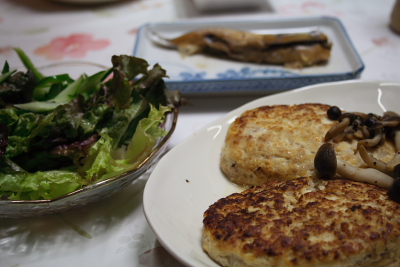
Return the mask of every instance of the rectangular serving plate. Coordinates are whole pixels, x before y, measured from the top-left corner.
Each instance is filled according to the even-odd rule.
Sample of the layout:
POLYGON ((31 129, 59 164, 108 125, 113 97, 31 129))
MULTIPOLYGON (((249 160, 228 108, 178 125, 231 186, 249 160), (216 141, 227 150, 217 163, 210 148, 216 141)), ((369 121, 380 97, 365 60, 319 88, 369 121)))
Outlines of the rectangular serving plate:
POLYGON ((259 93, 266 94, 274 93, 313 84, 347 80, 359 78, 364 68, 364 64, 352 43, 343 25, 339 19, 330 17, 302 17, 304 18, 276 19, 249 21, 238 20, 234 21, 185 21, 170 23, 150 23, 140 26, 134 49, 133 55, 145 59, 152 65, 159 63, 167 72, 168 78, 164 79, 169 89, 178 89, 184 94, 196 95, 211 94, 259 93), (327 64, 299 69, 291 69, 275 65, 249 63, 217 58, 211 56, 200 54, 184 57, 176 50, 162 47, 153 43, 149 37, 150 31, 156 31, 160 36, 170 39, 175 38, 188 32, 207 27, 216 27, 229 28, 261 34, 270 34, 308 32, 318 30, 326 34, 332 44, 331 57, 327 64))

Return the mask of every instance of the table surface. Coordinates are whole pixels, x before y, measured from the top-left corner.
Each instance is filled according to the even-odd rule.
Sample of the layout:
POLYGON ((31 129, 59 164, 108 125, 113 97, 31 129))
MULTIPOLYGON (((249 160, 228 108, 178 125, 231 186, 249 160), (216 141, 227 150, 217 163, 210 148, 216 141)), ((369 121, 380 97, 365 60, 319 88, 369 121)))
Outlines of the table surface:
MULTIPOLYGON (((111 66, 111 55, 132 54, 138 29, 142 25, 149 22, 171 22, 185 20, 247 19, 284 18, 308 16, 332 16, 341 20, 366 67, 360 79, 368 81, 381 81, 400 82, 400 72, 397 67, 400 60, 400 36, 389 29, 390 15, 395 2, 391 0, 355 0, 351 1, 323 0, 260 0, 260 6, 256 9, 206 11, 198 11, 191 0, 151 0, 117 1, 112 3, 96 5, 75 5, 46 0, 0 0, 0 63, 8 61, 11 66, 21 66, 20 62, 12 47, 19 47, 24 50, 34 63, 39 66, 68 61, 86 61, 111 66)), ((142 202, 143 191, 148 175, 145 175, 124 189, 118 194, 83 208, 38 218, 12 219, 0 219, 0 267, 24 266, 144 266, 148 267, 159 266, 167 267, 182 266, 159 243, 144 216, 142 202)), ((214 96, 188 97, 188 105, 181 108, 177 127, 169 144, 169 150, 206 125, 230 111, 262 95, 243 95, 241 96, 214 96)))

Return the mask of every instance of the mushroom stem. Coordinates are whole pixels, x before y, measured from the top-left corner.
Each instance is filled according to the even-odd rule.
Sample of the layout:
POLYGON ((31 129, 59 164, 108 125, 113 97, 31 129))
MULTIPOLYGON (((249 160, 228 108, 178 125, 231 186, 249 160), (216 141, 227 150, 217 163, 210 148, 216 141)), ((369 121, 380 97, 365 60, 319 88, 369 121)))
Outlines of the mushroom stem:
POLYGON ((370 132, 366 126, 364 124, 363 126, 360 126, 359 125, 358 130, 362 132, 362 136, 360 136, 360 139, 366 139, 370 137, 370 132))
POLYGON ((354 136, 359 139, 363 139, 364 137, 364 135, 363 130, 362 132, 359 128, 356 132, 355 130, 354 136))
POLYGON ((337 124, 332 127, 326 134, 325 137, 325 141, 326 141, 330 140, 338 135, 343 132, 345 128, 349 126, 350 122, 350 119, 346 117, 347 118, 343 118, 343 120, 337 124))
POLYGON ((384 111, 384 116, 400 116, 399 114, 393 111, 386 111, 385 113, 384 111))
POLYGON ((397 152, 392 160, 387 163, 387 168, 389 171, 393 171, 395 166, 399 164, 400 164, 400 128, 396 127, 394 131, 393 132, 395 145, 397 152))
POLYGON ((354 181, 363 182, 376 185, 382 188, 389 188, 392 183, 394 179, 390 176, 372 168, 359 168, 351 165, 337 158, 337 173, 343 177, 354 181))
POLYGON ((378 170, 389 175, 388 171, 387 170, 387 164, 382 161, 381 160, 377 159, 370 154, 368 152, 365 147, 366 146, 361 145, 358 150, 359 150, 359 153, 364 162, 366 163, 369 168, 373 168, 378 170))
POLYGON ((381 138, 379 143, 378 146, 383 146, 385 144, 386 140, 386 132, 384 131, 382 131, 381 138))
POLYGON ((394 171, 394 167, 399 164, 400 164, 400 151, 398 151, 395 155, 393 159, 387 163, 387 170, 390 171, 394 171))
POLYGON ((364 119, 368 119, 369 117, 369 115, 365 113, 361 112, 349 112, 352 114, 356 116, 360 117, 364 119))
POLYGON ((376 121, 376 123, 370 127, 371 130, 378 129, 376 128, 391 127, 395 127, 399 125, 400 123, 400 121, 398 120, 388 120, 386 121, 376 121))
POLYGON ((393 132, 395 145, 397 151, 399 151, 400 149, 400 128, 396 127, 398 128, 395 128, 393 132))
POLYGON ((345 138, 352 139, 351 136, 354 135, 355 132, 352 126, 349 126, 345 128, 343 132, 336 136, 331 140, 334 142, 338 142, 344 140, 345 138))
POLYGON ((360 147, 362 145, 366 147, 372 147, 377 145, 380 141, 382 137, 382 129, 380 128, 374 130, 374 137, 370 139, 366 139, 362 140, 359 141, 357 147, 360 147))

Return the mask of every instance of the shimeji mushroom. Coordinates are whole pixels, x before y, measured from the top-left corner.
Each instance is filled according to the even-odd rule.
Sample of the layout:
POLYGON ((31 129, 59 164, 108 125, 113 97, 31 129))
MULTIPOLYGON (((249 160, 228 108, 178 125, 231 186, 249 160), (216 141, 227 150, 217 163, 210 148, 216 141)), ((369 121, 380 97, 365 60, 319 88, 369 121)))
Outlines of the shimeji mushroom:
POLYGON ((395 166, 399 165, 400 163, 400 128, 398 127, 396 127, 393 131, 393 133, 395 145, 397 152, 394 157, 389 163, 388 161, 387 168, 389 170, 394 170, 395 166))
POLYGON ((388 194, 389 198, 399 203, 400 203, 400 164, 399 164, 395 166, 394 171, 394 177, 395 179, 391 185, 388 190, 388 194))
POLYGON ((325 137, 325 141, 331 140, 333 138, 337 136, 341 133, 349 126, 350 122, 350 118, 344 118, 342 121, 335 125, 326 133, 325 137))
POLYGON ((374 137, 370 139, 365 139, 358 141, 357 147, 362 146, 369 147, 373 147, 379 144, 382 138, 383 133, 381 128, 379 128, 374 130, 374 137))
POLYGON ((380 160, 375 158, 373 155, 369 154, 365 146, 361 145, 358 148, 359 154, 360 156, 367 165, 368 167, 377 169, 378 170, 389 175, 391 175, 391 173, 387 168, 387 164, 384 162, 380 160))
POLYGON ((314 166, 318 173, 322 178, 326 178, 330 179, 335 177, 337 173, 344 178, 355 181, 364 182, 376 185, 383 188, 389 188, 392 184, 394 179, 390 176, 374 168, 359 168, 351 165, 337 158, 334 148, 332 143, 324 143, 318 150, 315 157, 314 162, 314 166))
POLYGON ((352 139, 355 137, 359 139, 357 146, 360 156, 369 168, 358 168, 347 163, 337 158, 332 143, 326 143, 322 145, 318 151, 314 160, 314 166, 321 177, 326 178, 333 178, 338 174, 342 177, 347 179, 374 184, 380 187, 388 189, 388 195, 390 199, 400 203, 400 115, 394 112, 388 111, 381 117, 371 113, 368 114, 355 112, 342 114, 341 110, 336 107, 332 107, 327 113, 328 117, 333 120, 337 120, 340 122, 333 126, 326 134, 325 141, 336 142, 345 139, 352 139), (373 147, 385 143, 387 133, 391 133, 394 141, 397 152, 392 160, 388 163, 384 163, 368 153, 366 147, 373 147))

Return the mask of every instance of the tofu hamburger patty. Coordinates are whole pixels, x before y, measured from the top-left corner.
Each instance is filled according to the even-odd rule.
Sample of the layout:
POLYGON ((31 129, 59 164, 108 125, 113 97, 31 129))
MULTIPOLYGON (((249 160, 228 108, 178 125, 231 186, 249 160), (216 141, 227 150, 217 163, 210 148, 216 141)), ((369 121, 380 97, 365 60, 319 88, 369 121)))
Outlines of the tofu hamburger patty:
MULTIPOLYGON (((220 164, 221 169, 228 179, 234 183, 245 186, 258 185, 271 180, 287 180, 307 176, 316 176, 313 160, 318 149, 324 142, 325 135, 330 128, 338 122, 328 119, 326 112, 332 106, 315 103, 307 103, 292 106, 284 105, 262 106, 245 112, 234 121, 229 127, 221 153, 220 164)), ((357 150, 357 140, 346 140, 334 143, 337 156, 344 161, 356 167, 366 167, 357 150)), ((383 145, 373 148, 368 148, 369 152, 382 161, 387 162, 391 160, 395 151, 394 145, 386 141, 383 145)))
POLYGON ((371 266, 378 267, 400 267, 400 205, 388 198, 385 190, 373 185, 340 179, 328 180, 319 180, 310 176, 286 181, 271 181, 259 186, 248 189, 241 193, 235 193, 219 200, 208 208, 204 215, 202 240, 204 249, 210 257, 222 266, 267 267, 310 267, 315 266, 326 267, 330 266, 351 267, 371 266))

